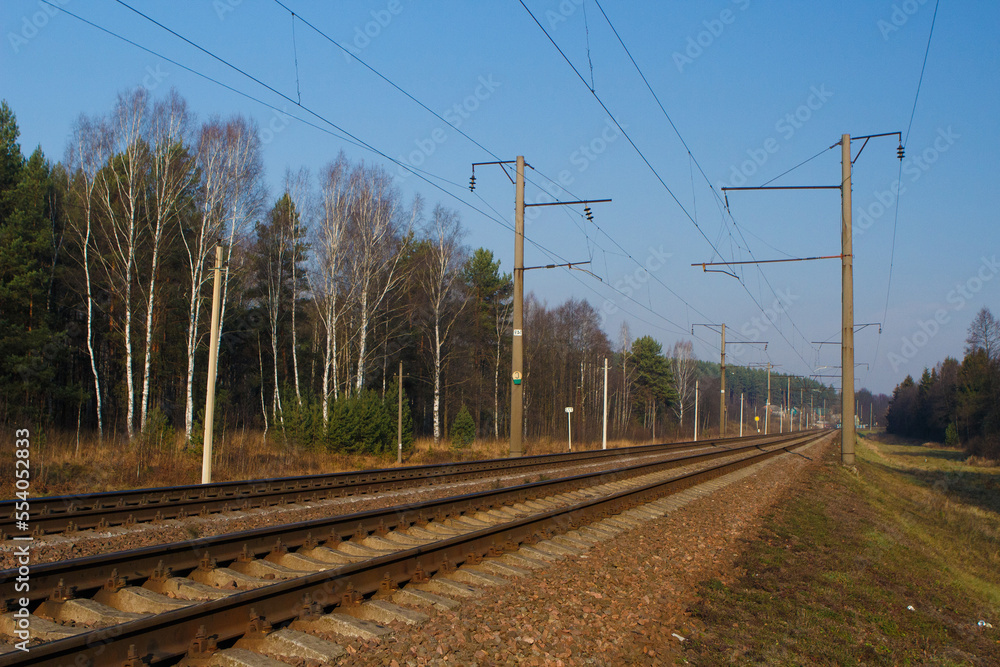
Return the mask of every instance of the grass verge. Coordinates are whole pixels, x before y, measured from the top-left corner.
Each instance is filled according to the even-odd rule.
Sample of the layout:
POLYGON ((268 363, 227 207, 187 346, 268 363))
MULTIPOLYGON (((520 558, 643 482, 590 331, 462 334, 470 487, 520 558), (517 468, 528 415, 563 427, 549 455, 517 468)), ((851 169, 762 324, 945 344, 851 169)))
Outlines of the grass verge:
MULTIPOLYGON (((61 495, 199 483, 203 455, 200 449, 185 448, 181 434, 159 440, 141 437, 131 440, 110 436, 101 441, 94 437, 77 440, 75 432, 55 432, 35 435, 32 439, 31 485, 32 495, 61 495)), ((213 449, 213 481, 253 479, 396 467, 396 451, 377 455, 295 449, 283 442, 279 434, 237 430, 218 434, 213 449)), ((445 439, 435 444, 431 437, 415 440, 412 448, 404 453, 402 466, 502 458, 508 456, 508 442, 481 437, 467 447, 455 448, 445 439)), ((14 494, 14 456, 0 456, 0 499, 12 498, 14 494)), ((529 455, 566 452, 567 442, 548 438, 534 438, 526 443, 529 455)), ((574 450, 601 449, 601 442, 574 443, 574 450)), ((623 447, 650 443, 618 440, 608 443, 610 447, 623 447)))
POLYGON ((697 632, 685 646, 684 661, 691 664, 844 665, 1000 665, 1000 515, 998 511, 1000 469, 967 465, 956 452, 933 443, 919 444, 871 437, 859 440, 856 472, 839 466, 839 452, 833 451, 818 474, 801 482, 793 497, 770 516, 760 537, 747 545, 731 581, 712 580, 702 583, 700 600, 690 609, 697 632), (994 627, 979 626, 980 619, 994 627))

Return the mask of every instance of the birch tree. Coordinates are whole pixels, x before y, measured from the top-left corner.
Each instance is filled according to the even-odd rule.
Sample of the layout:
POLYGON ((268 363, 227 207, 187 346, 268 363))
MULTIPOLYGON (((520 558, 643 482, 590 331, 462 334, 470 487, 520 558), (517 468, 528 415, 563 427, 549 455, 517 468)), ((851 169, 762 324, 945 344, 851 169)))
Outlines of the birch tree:
POLYGON ((449 353, 443 352, 453 328, 467 302, 461 295, 460 271, 465 263, 465 254, 461 244, 461 231, 458 215, 438 204, 433 211, 425 242, 426 253, 417 277, 421 285, 428 311, 428 320, 425 324, 425 334, 429 340, 432 359, 433 403, 433 428, 435 444, 441 439, 441 423, 440 408, 442 367, 449 353))
POLYGON ((108 159, 109 145, 109 130, 104 119, 94 119, 81 115, 74 126, 72 140, 67 153, 67 166, 66 173, 69 180, 67 190, 70 200, 67 210, 67 223, 79 246, 80 260, 84 275, 83 291, 86 326, 86 346, 94 388, 98 439, 103 440, 103 413, 101 383, 94 346, 95 336, 94 311, 95 307, 94 282, 91 271, 91 249, 95 242, 96 209, 97 203, 95 195, 99 184, 104 177, 103 169, 108 159))
MULTIPOLYGON (((245 232, 250 220, 260 209, 260 182, 261 171, 257 128, 239 115, 224 122, 218 119, 211 119, 199 129, 195 150, 197 165, 201 179, 198 190, 196 229, 181 235, 187 262, 187 332, 185 338, 187 362, 185 400, 185 429, 187 442, 191 438, 194 413, 194 382, 196 355, 202 335, 200 330, 205 288, 211 276, 206 266, 216 242, 224 243, 224 259, 227 267, 231 265, 234 245, 245 232)), ((230 274, 228 270, 223 272, 223 286, 220 308, 220 321, 224 322, 230 274)))
POLYGON ((324 428, 328 423, 330 397, 338 399, 338 353, 337 346, 338 324, 341 314, 342 269, 347 242, 346 236, 349 214, 348 163, 342 152, 338 158, 324 169, 321 182, 321 207, 318 223, 316 251, 318 270, 318 286, 314 286, 313 293, 325 336, 323 351, 322 394, 321 403, 324 428), (333 381, 331 389, 331 373, 333 381))
POLYGON ((291 208, 295 213, 288 218, 288 234, 293 258, 290 264, 291 344, 294 384, 297 402, 300 408, 302 404, 298 358, 297 315, 300 285, 305 281, 299 266, 299 259, 305 250, 299 240, 307 234, 307 226, 303 218, 311 208, 308 204, 309 186, 309 175, 307 170, 301 169, 297 172, 286 171, 285 182, 285 191, 291 203, 291 208))
MULTIPOLYGON (((356 295, 357 324, 355 334, 357 343, 355 389, 359 392, 364 385, 367 361, 369 356, 368 339, 374 316, 387 296, 397 285, 402 277, 399 269, 400 253, 399 194, 393 186, 390 175, 383 168, 360 165, 351 174, 350 226, 351 236, 350 273, 356 295)), ((411 218, 416 215, 416 205, 411 218)))
POLYGON ((157 297, 157 284, 161 251, 168 228, 178 217, 184 199, 190 196, 196 173, 186 143, 189 138, 191 121, 186 102, 172 89, 167 97, 153 105, 149 143, 151 147, 150 163, 151 199, 148 216, 150 244, 148 283, 146 287, 146 318, 142 392, 140 414, 140 429, 145 430, 149 403, 152 350, 153 321, 157 297))
POLYGON ((693 345, 691 341, 676 341, 673 346, 670 361, 674 384, 678 399, 674 406, 674 412, 678 415, 679 426, 683 428, 683 422, 686 405, 690 403, 694 389, 693 385, 695 369, 695 358, 693 352, 693 345))
POLYGON ((111 257, 108 267, 110 280, 121 289, 122 303, 121 326, 125 353, 124 370, 126 385, 125 407, 126 431, 130 439, 134 436, 135 398, 133 349, 132 344, 133 288, 136 277, 137 255, 141 238, 140 226, 149 167, 148 148, 144 140, 148 123, 148 102, 146 89, 140 87, 118 95, 111 117, 112 159, 108 178, 102 181, 101 198, 107 223, 105 233, 111 257))

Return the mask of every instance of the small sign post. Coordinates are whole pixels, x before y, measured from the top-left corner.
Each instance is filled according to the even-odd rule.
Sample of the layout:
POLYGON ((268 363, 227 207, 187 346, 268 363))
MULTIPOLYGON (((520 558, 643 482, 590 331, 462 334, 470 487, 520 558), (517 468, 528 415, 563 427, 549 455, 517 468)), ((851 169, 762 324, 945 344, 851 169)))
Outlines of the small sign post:
POLYGON ((565 412, 567 413, 568 423, 568 451, 572 452, 572 431, 571 416, 573 412, 574 408, 572 407, 566 407, 565 412))

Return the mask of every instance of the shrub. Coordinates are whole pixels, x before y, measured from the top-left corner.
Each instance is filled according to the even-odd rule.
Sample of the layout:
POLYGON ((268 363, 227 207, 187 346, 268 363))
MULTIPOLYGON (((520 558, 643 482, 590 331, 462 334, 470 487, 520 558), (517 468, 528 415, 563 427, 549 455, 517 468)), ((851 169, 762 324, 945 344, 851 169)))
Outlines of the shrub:
POLYGON ((158 449, 162 449, 164 445, 172 445, 174 438, 174 430, 163 411, 156 406, 148 410, 145 427, 140 434, 138 440, 138 444, 143 447, 158 449))
POLYGON ((476 433, 476 425, 465 405, 463 404, 461 409, 452 424, 450 436, 453 447, 466 447, 474 441, 476 433))
POLYGON ((950 446, 957 447, 961 445, 958 434, 958 430, 954 422, 948 424, 945 431, 945 445, 950 446))

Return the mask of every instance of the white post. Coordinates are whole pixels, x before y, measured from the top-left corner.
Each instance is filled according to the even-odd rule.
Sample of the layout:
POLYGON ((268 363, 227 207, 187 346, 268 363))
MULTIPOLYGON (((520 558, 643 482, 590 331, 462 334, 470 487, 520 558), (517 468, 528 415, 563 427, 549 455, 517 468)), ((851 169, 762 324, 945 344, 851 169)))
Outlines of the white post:
POLYGON ((698 438, 698 414, 699 392, 699 381, 696 379, 695 400, 694 430, 694 441, 697 442, 698 438))
POLYGON ((212 483, 212 442, 214 421, 215 391, 220 330, 220 309, 221 277, 223 261, 223 247, 217 243, 215 255, 215 271, 213 295, 213 303, 211 327, 211 338, 209 346, 209 358, 205 415, 203 442, 202 484, 212 483))
POLYGON ((743 437, 743 428, 744 406, 744 395, 741 391, 740 408, 740 437, 743 437))
POLYGON ((606 356, 604 367, 604 395, 603 418, 602 450, 607 448, 607 428, 608 406, 608 360, 606 356))
POLYGON ((571 420, 571 416, 573 411, 573 407, 566 407, 565 410, 567 414, 568 422, 568 451, 572 453, 572 439, 571 420))

